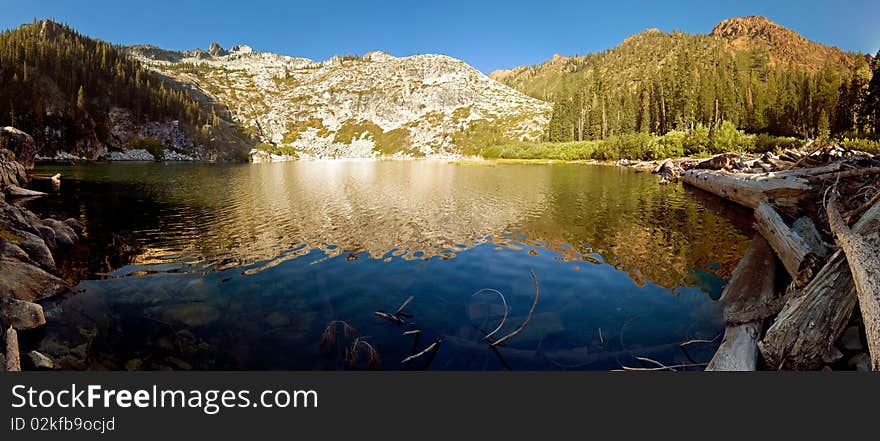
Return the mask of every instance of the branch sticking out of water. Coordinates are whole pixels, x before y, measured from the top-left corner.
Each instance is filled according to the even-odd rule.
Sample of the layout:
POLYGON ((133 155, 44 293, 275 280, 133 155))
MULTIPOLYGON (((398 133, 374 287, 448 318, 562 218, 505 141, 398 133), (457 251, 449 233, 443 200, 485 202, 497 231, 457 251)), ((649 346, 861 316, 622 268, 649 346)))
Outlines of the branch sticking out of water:
POLYGON ((413 296, 409 296, 400 306, 394 313, 389 313, 381 310, 374 312, 376 316, 387 319, 396 323, 399 325, 404 323, 404 318, 409 318, 413 315, 408 313, 403 312, 404 308, 413 300, 413 296))
POLYGON ((433 351, 439 350, 439 346, 442 341, 441 337, 436 339, 433 343, 418 353, 405 358, 400 363, 405 364, 412 362, 412 361, 421 357, 433 351))
POLYGON ((508 317, 509 309, 508 305, 504 296, 500 291, 490 288, 484 288, 474 293, 472 296, 475 296, 481 293, 486 292, 492 292, 496 293, 500 297, 503 304, 504 310, 504 314, 501 321, 494 330, 485 335, 483 339, 486 341, 490 340, 492 335, 493 335, 501 329, 506 322, 508 317))
POLYGON ((366 350, 368 369, 375 369, 379 367, 381 360, 377 351, 371 344, 366 341, 366 337, 358 337, 353 342, 351 347, 347 351, 346 358, 349 368, 356 368, 357 366, 358 357, 361 351, 366 350), (359 348, 365 348, 362 350, 359 348))
POLYGON ((500 338, 491 344, 493 347, 504 344, 508 340, 520 333, 527 326, 533 315, 538 303, 540 291, 539 284, 534 271, 530 271, 530 275, 533 281, 535 291, 535 295, 533 303, 526 318, 518 328, 506 335, 500 338))

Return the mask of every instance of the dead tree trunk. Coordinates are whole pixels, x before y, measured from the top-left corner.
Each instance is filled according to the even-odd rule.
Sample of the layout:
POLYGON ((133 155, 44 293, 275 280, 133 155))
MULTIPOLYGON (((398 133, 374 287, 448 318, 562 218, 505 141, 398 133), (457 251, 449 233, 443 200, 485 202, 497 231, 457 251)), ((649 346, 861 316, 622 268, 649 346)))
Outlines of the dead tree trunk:
POLYGON ((872 370, 880 372, 880 258, 873 247, 863 238, 849 229, 844 222, 837 208, 837 199, 833 194, 827 205, 827 211, 829 224, 837 242, 846 256, 855 287, 866 333, 871 360, 872 370))
MULTIPOLYGON (((806 287, 787 302, 759 344, 759 348, 766 363, 773 368, 801 369, 806 370, 819 368, 830 353, 849 320, 856 302, 856 294, 851 273, 848 268, 846 257, 842 251, 837 251, 806 287)), ((875 223, 880 221, 880 202, 864 213, 859 221, 853 227, 854 232, 864 235, 876 229, 875 223)))
POLYGON ((798 203, 810 195, 811 187, 805 179, 791 175, 780 177, 772 173, 756 174, 731 173, 722 171, 713 171, 692 169, 684 172, 682 176, 684 182, 688 184, 753 209, 763 202, 773 204, 782 208, 796 208, 798 203))
POLYGON ((777 313, 782 305, 775 293, 776 261, 773 251, 768 243, 760 234, 756 234, 751 244, 737 266, 719 301, 723 306, 725 319, 727 323, 724 339, 706 369, 710 371, 754 371, 757 366, 758 343, 763 327, 762 323, 764 319, 777 313))
POLYGON ((769 205, 765 203, 760 203, 754 212, 756 221, 755 227, 768 242, 782 262, 788 272, 799 286, 803 286, 812 279, 819 262, 817 254, 813 252, 810 245, 805 239, 788 227, 780 215, 769 205))

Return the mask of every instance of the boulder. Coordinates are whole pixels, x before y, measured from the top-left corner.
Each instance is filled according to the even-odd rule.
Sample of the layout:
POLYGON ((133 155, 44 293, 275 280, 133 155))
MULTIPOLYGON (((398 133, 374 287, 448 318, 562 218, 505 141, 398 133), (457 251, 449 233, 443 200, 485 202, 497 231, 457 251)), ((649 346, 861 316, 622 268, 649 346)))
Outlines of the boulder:
POLYGON ((69 287, 66 282, 36 266, 8 257, 1 257, 0 266, 4 269, 0 275, 0 296, 31 302, 57 295, 69 287))
POLYGON ((5 239, 0 238, 0 258, 5 257, 21 261, 22 262, 34 265, 36 264, 19 246, 5 239))
POLYGON ((76 231, 64 222, 59 221, 51 218, 47 218, 42 221, 44 226, 48 226, 54 230, 55 236, 55 240, 58 245, 69 246, 73 246, 78 239, 76 231))
POLYGON ((85 230, 85 226, 78 220, 74 218, 68 218, 63 222, 73 229, 78 236, 82 236, 85 230))
POLYGON ((27 181, 27 172, 23 166, 15 160, 15 154, 6 149, 0 149, 0 187, 3 187, 11 185, 24 185, 27 181))
POLYGON ((44 225, 38 225, 36 229, 41 237, 43 238, 44 242, 50 249, 54 249, 57 247, 56 236, 55 231, 51 227, 44 225))
POLYGON ((17 161, 24 167, 26 171, 33 169, 35 159, 37 151, 36 144, 31 136, 24 132, 16 128, 7 126, 8 127, 0 127, 0 147, 9 150, 14 154, 17 161))
POLYGON ((21 238, 17 244, 31 259, 39 264, 44 270, 54 271, 56 267, 53 255, 42 238, 32 233, 26 231, 12 230, 10 233, 21 238))
POLYGON ((29 359, 35 368, 40 369, 54 369, 54 364, 53 359, 35 350, 31 350, 28 354, 29 359))
POLYGON ((18 330, 27 330, 34 329, 43 325, 46 323, 42 306, 38 304, 11 298, 0 299, 0 318, 5 326, 10 326, 18 330))

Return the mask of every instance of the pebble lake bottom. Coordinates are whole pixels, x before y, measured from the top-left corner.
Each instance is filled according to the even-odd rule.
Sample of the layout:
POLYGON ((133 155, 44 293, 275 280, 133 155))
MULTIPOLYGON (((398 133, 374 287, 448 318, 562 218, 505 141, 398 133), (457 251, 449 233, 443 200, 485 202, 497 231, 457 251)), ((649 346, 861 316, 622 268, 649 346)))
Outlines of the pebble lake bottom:
POLYGON ((40 216, 76 217, 85 223, 87 239, 58 261, 63 273, 80 282, 67 294, 43 302, 48 325, 22 336, 23 344, 51 356, 61 369, 126 370, 334 370, 338 369, 525 370, 604 370, 643 365, 634 357, 647 357, 669 365, 707 363, 720 342, 723 324, 717 298, 751 238, 751 215, 743 209, 680 184, 659 187, 656 176, 621 168, 575 164, 490 164, 478 166, 425 161, 321 161, 260 164, 120 163, 37 166, 36 173, 63 175, 60 188, 38 188, 51 194, 27 203, 40 216), (483 337, 504 322, 494 339, 513 332, 526 320, 528 326, 495 349, 483 337), (377 315, 377 310, 392 314, 406 302, 399 320, 377 315), (535 293, 532 272, 541 290, 532 314, 535 293), (692 339, 710 342, 679 346, 692 339))

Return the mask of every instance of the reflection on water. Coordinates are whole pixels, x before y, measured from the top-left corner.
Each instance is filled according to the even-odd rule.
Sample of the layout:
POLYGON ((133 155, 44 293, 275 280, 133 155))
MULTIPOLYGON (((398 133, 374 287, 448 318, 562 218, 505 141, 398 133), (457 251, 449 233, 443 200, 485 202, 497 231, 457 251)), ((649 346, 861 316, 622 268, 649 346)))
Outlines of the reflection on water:
POLYGON ((747 242, 743 213, 711 197, 675 186, 660 187, 652 176, 617 168, 576 165, 523 165, 463 166, 431 161, 323 162, 247 165, 157 164, 150 163, 40 167, 39 173, 63 173, 61 191, 31 204, 39 212, 79 216, 86 224, 90 242, 65 263, 82 281, 75 293, 46 306, 53 320, 33 342, 74 368, 252 368, 333 369, 347 365, 318 344, 329 321, 345 320, 379 351, 382 369, 401 369, 400 360, 439 337, 444 340, 430 367, 436 369, 604 369, 632 363, 632 355, 663 357, 671 363, 688 358, 677 348, 680 342, 694 337, 711 338, 721 330, 715 300, 747 242), (531 269, 541 282, 542 297, 529 327, 496 354, 483 343, 480 331, 495 327, 503 309, 497 297, 470 295, 484 287, 501 289, 510 305, 510 330, 526 316, 532 300, 531 269), (411 294, 414 325, 398 325, 373 316, 373 310, 392 310, 411 294), (420 343, 401 333, 409 326, 421 329, 420 343))

